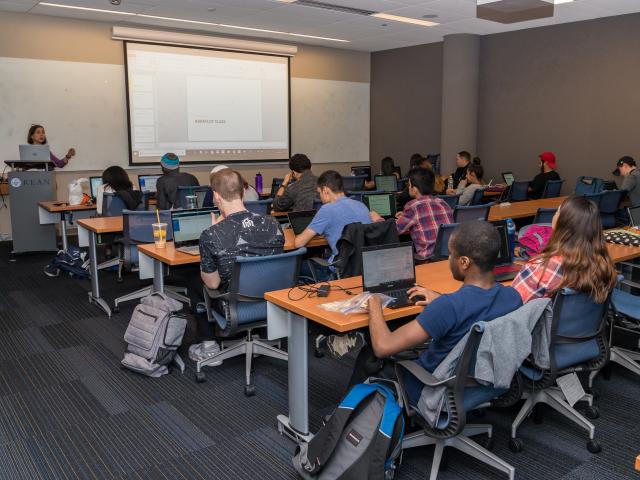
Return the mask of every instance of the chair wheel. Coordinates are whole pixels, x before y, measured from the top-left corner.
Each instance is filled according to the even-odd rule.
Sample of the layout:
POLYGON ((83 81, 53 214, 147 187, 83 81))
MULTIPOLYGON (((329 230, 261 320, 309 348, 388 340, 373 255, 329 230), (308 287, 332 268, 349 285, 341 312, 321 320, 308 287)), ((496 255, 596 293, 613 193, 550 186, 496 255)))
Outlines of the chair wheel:
POLYGON ((205 373, 203 372, 196 372, 195 377, 197 383, 201 383, 205 382, 206 378, 205 373))
POLYGON ((601 445, 595 440, 589 440, 587 443, 587 448, 590 453, 600 453, 602 449, 601 445))
POLYGON ((323 358, 324 356, 324 351, 321 349, 315 348, 314 351, 314 356, 317 358, 323 358))
POLYGON ((253 385, 246 385, 244 389, 244 392, 245 396, 250 397, 255 395, 255 386, 253 385))
POLYGON ((511 438, 508 443, 508 449, 515 453, 520 453, 523 449, 523 445, 522 441, 518 438, 511 438))
POLYGON ((585 416, 590 419, 596 419, 600 417, 599 409, 594 406, 590 406, 586 408, 585 412, 585 416))

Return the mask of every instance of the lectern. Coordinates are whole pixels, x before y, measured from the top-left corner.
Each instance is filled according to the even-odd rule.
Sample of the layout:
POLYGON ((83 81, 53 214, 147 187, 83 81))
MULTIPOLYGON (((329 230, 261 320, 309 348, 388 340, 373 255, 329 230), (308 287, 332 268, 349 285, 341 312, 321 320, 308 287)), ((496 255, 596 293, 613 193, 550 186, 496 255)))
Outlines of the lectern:
POLYGON ((13 245, 13 253, 21 253, 41 251, 57 251, 55 225, 40 225, 38 211, 38 201, 56 199, 56 186, 53 174, 53 164, 49 162, 42 162, 11 160, 5 160, 5 164, 11 167, 13 171, 9 173, 9 188, 11 221, 13 245))

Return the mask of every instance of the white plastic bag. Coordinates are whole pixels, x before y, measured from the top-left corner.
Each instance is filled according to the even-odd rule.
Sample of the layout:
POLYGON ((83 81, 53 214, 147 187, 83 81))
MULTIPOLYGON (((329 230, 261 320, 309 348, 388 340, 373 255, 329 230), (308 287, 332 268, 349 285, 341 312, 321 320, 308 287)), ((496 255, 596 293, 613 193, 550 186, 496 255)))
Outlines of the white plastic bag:
POLYGON ((345 314, 358 313, 366 313, 368 310, 368 300, 372 295, 376 295, 380 297, 382 307, 384 308, 394 300, 393 298, 383 294, 373 294, 368 292, 364 292, 345 300, 330 302, 319 305, 322 308, 331 312, 337 312, 345 314))
POLYGON ((88 178, 80 178, 71 181, 68 186, 69 190, 68 205, 78 205, 83 204, 84 194, 89 194, 90 189, 89 182, 88 178))

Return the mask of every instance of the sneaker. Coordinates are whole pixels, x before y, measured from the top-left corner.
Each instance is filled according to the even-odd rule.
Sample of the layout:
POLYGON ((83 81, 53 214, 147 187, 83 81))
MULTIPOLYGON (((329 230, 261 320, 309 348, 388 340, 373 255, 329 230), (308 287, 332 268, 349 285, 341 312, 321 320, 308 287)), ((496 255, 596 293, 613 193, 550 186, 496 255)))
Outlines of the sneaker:
POLYGON ((364 335, 360 332, 348 332, 350 333, 339 335, 329 335, 326 341, 326 345, 331 355, 336 358, 340 358, 352 351, 354 351, 364 346, 365 342, 364 335))
MULTIPOLYGON (((221 352, 220 345, 214 340, 210 341, 205 341, 199 344, 195 344, 190 346, 189 351, 189 357, 192 361, 197 362, 205 360, 221 352)), ((210 364, 207 366, 219 366, 223 363, 221 360, 210 364)))

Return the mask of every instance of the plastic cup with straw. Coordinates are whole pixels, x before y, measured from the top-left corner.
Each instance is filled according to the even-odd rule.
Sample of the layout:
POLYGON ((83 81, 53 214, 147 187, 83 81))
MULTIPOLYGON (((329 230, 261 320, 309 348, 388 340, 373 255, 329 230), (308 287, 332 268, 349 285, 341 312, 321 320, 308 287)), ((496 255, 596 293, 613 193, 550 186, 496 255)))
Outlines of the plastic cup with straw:
POLYGON ((153 235, 156 248, 166 248, 166 242, 167 224, 160 221, 159 210, 156 208, 157 223, 152 224, 153 230, 153 235))

